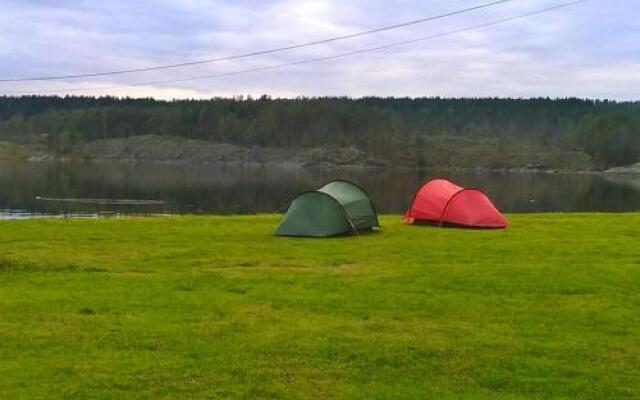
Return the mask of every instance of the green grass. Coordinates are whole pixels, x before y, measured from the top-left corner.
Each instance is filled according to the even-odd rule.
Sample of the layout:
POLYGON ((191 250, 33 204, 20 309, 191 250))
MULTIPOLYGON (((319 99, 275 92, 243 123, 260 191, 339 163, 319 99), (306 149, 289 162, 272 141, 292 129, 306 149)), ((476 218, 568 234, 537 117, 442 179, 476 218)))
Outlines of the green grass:
POLYGON ((404 226, 398 216, 383 216, 383 233, 330 239, 283 238, 270 236, 279 216, 141 218, 86 220, 0 221, 0 399, 183 399, 187 398, 302 399, 437 399, 458 398, 481 399, 611 399, 640 398, 640 214, 541 214, 508 216, 513 225, 509 230, 486 231, 404 226))

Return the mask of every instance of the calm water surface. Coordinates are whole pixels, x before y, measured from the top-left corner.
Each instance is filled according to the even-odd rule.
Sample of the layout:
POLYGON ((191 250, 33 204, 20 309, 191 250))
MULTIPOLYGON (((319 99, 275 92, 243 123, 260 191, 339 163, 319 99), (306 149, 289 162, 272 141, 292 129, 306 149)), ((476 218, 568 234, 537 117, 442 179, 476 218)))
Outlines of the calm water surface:
POLYGON ((274 212, 284 209, 289 200, 299 192, 319 187, 325 182, 335 179, 348 179, 364 187, 370 194, 379 211, 385 213, 401 213, 405 211, 416 188, 425 180, 436 177, 446 177, 463 186, 481 188, 491 197, 499 208, 507 212, 575 211, 640 211, 640 177, 607 177, 598 175, 578 174, 478 173, 471 172, 426 170, 422 171, 406 170, 367 171, 361 170, 313 170, 300 168, 212 166, 197 166, 165 164, 85 163, 0 163, 0 217, 18 217, 36 214, 72 214, 92 216, 96 213, 206 213, 225 214, 274 212))

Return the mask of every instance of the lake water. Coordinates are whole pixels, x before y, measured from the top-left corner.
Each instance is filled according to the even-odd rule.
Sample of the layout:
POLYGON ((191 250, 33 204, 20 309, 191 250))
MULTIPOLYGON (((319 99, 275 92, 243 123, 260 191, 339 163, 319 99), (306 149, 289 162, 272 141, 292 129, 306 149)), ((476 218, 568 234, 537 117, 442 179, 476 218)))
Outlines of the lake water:
POLYGON ((640 211, 640 177, 614 177, 586 174, 477 173, 467 171, 403 170, 370 171, 362 170, 317 170, 298 168, 176 165, 172 164, 131 164, 117 163, 0 163, 0 217, 18 217, 36 214, 68 214, 93 216, 97 213, 140 213, 144 214, 185 213, 238 214, 283 211, 291 197, 303 191, 320 187, 323 183, 335 179, 349 179, 365 188, 370 194, 378 210, 383 213, 401 213, 405 211, 415 190, 425 180, 436 177, 446 177, 463 186, 481 188, 491 197, 499 208, 506 212, 581 211, 640 211))

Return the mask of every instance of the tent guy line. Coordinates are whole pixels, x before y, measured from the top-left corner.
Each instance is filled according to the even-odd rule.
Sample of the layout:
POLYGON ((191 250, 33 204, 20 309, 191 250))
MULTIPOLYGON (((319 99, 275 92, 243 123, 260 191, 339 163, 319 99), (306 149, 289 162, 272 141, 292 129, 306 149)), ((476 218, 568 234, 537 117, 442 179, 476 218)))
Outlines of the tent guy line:
POLYGON ((74 92, 107 90, 131 87, 156 86, 192 81, 220 78, 250 73, 273 70, 294 66, 348 57, 361 54, 379 51, 429 40, 450 36, 461 33, 474 30, 493 26, 512 21, 534 16, 544 13, 576 5, 591 0, 577 0, 560 4, 517 15, 491 21, 441 33, 388 44, 341 53, 323 57, 310 58, 292 62, 229 72, 211 75, 207 75, 176 79, 144 82, 94 87, 58 89, 44 89, 24 91, 14 91, 4 92, 4 94, 11 95, 29 94, 74 92))
POLYGON ((319 45, 372 34, 401 28, 433 21, 482 9, 514 1, 516 0, 498 0, 492 2, 453 11, 433 16, 426 17, 414 20, 355 33, 309 42, 262 50, 241 54, 173 64, 131 69, 97 72, 81 74, 16 78, 6 78, 0 79, 0 83, 38 81, 64 80, 82 78, 127 74, 139 72, 145 72, 186 67, 197 65, 214 63, 252 57, 319 45))

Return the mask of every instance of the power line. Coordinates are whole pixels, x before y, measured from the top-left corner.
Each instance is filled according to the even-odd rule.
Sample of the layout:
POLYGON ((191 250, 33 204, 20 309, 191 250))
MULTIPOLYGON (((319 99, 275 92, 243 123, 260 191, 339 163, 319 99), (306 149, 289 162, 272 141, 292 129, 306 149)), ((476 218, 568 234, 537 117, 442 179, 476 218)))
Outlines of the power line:
POLYGON ((405 27, 424 23, 457 15, 491 7, 497 5, 514 1, 516 0, 497 0, 492 2, 432 16, 422 18, 393 25, 386 26, 356 33, 345 35, 309 42, 296 44, 235 55, 180 63, 149 67, 79 74, 67 75, 49 76, 18 78, 10 78, 0 79, 0 82, 14 82, 37 81, 62 80, 113 75, 118 75, 141 72, 145 72, 178 68, 239 59, 252 57, 318 45, 372 34, 405 27))
POLYGON ((176 79, 107 86, 98 87, 42 90, 7 92, 5 94, 29 94, 47 92, 51 93, 60 92, 69 92, 103 90, 130 87, 153 86, 199 80, 211 79, 232 76, 248 73, 258 72, 272 70, 299 65, 342 58, 406 45, 453 35, 473 30, 489 27, 516 20, 521 19, 572 6, 585 2, 590 0, 576 0, 571 2, 561 4, 540 9, 534 11, 462 28, 441 33, 408 40, 396 42, 374 47, 366 48, 338 54, 301 60, 287 63, 228 72, 212 75, 206 75, 176 79))

